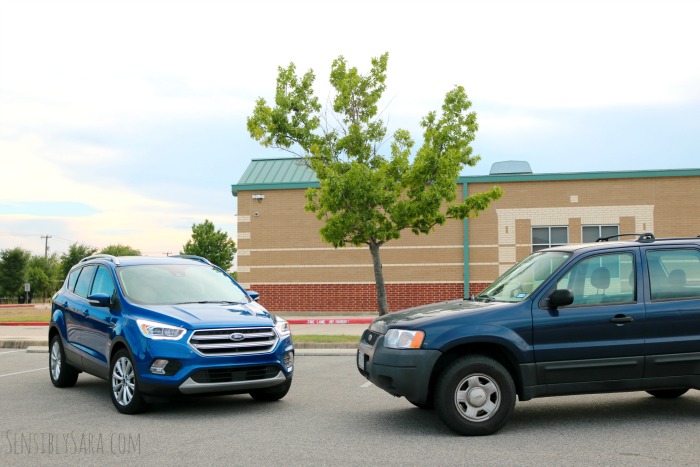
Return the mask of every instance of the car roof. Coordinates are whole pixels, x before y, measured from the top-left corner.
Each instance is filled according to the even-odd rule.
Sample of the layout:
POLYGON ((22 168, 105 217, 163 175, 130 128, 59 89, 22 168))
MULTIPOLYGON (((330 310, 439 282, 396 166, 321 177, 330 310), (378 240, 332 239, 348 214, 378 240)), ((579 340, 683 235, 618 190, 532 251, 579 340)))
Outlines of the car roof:
POLYGON ((103 254, 97 254, 81 259, 78 264, 82 264, 98 262, 104 264, 113 264, 115 267, 126 266, 147 265, 182 264, 192 265, 197 264, 204 266, 213 266, 208 260, 202 257, 191 255, 159 256, 115 256, 103 254))
MULTIPOLYGON (((657 238, 653 236, 643 238, 640 236, 637 240, 619 241, 598 240, 592 243, 566 244, 541 250, 539 251, 558 251, 575 252, 585 250, 598 251, 626 247, 637 247, 657 245, 658 246, 689 245, 700 246, 700 237, 676 238, 657 238)), ((652 234, 642 234, 645 235, 650 235, 652 234)))

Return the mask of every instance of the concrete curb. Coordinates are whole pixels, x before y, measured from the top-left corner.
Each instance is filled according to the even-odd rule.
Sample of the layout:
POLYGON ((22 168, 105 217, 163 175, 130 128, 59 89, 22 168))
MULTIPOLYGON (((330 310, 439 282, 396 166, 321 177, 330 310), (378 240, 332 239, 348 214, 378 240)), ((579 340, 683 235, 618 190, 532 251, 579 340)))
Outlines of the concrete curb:
POLYGON ((40 339, 25 339, 11 338, 9 339, 0 339, 0 348, 20 349, 24 349, 33 346, 40 346, 48 348, 48 341, 40 339))

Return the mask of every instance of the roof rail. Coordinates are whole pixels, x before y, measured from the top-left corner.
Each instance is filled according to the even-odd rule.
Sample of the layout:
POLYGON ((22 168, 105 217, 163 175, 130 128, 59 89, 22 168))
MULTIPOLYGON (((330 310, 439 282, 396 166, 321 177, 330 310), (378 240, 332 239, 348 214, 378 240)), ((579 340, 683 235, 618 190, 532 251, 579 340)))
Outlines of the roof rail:
POLYGON ((606 237, 599 237, 595 242, 606 242, 613 238, 617 238, 625 236, 636 236, 638 237, 636 241, 640 243, 650 243, 655 241, 655 236, 651 233, 641 233, 643 234, 635 233, 624 233, 610 236, 606 237))
POLYGON ((89 260, 98 259, 104 259, 110 261, 117 265, 121 265, 120 260, 116 257, 112 255, 106 254, 95 254, 97 255, 92 255, 84 258, 79 261, 79 263, 81 263, 89 260))
POLYGON ((209 265, 213 266, 213 264, 207 259, 203 257, 195 255, 172 255, 171 258, 179 258, 195 260, 206 264, 209 265))

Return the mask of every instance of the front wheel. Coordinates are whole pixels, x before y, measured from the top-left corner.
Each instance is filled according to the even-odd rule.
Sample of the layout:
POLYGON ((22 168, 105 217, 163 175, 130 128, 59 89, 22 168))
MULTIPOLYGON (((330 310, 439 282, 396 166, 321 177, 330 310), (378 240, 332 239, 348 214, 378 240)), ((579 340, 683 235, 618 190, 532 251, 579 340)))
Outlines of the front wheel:
POLYGON ((657 398, 664 399, 672 399, 677 398, 681 396, 687 392, 690 388, 679 388, 675 389, 671 389, 653 390, 646 391, 651 395, 657 398))
POLYGON ((434 398, 436 411, 441 419, 449 428, 462 435, 477 436, 494 434, 505 425, 514 411, 516 391, 512 378, 503 365, 491 358, 479 355, 469 355, 456 360, 448 366, 438 378, 434 398))
POLYGON ((76 383, 79 373, 79 371, 67 363, 64 350, 59 336, 55 335, 51 340, 50 353, 49 351, 50 375, 52 384, 56 387, 73 387, 76 383))
POLYGON ((288 392, 291 386, 292 379, 290 378, 285 382, 279 385, 267 388, 253 390, 249 392, 250 396, 254 399, 258 401, 270 402, 279 400, 283 398, 288 392))
POLYGON ((129 352, 125 349, 121 349, 113 357, 110 367, 110 392, 112 401, 115 407, 120 413, 127 414, 134 414, 143 412, 147 410, 149 406, 145 401, 139 389, 135 365, 133 363, 129 352))

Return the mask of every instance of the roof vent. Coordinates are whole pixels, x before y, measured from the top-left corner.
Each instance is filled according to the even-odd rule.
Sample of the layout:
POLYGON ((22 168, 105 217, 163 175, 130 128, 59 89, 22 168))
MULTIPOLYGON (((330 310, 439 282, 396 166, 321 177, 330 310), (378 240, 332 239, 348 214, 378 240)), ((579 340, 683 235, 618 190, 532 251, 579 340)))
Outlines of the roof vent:
POLYGON ((493 163, 490 171, 490 175, 515 174, 531 174, 533 173, 529 164, 527 161, 503 161, 499 162, 493 163))

